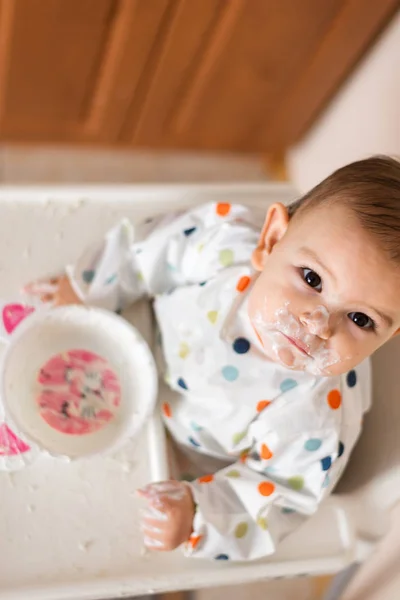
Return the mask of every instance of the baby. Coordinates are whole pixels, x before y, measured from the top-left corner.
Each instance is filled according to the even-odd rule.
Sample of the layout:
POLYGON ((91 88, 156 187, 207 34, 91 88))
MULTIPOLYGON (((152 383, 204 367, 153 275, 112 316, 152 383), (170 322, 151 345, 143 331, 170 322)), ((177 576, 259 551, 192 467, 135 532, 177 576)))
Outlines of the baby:
POLYGON ((153 298, 166 366, 166 381, 177 394, 162 406, 165 423, 178 448, 206 473, 191 483, 173 481, 151 484, 139 492, 147 502, 142 524, 146 546, 158 550, 171 550, 185 542, 188 554, 220 560, 258 559, 274 552, 280 540, 313 514, 338 481, 360 432, 363 415, 370 405, 371 391, 369 356, 400 329, 400 164, 391 158, 377 157, 354 163, 338 170, 289 208, 277 203, 270 206, 260 232, 261 220, 248 208, 226 203, 210 204, 148 224, 148 233, 137 242, 133 228, 126 220, 109 232, 100 247, 88 251, 62 278, 52 281, 43 299, 59 305, 78 302, 117 311, 145 295, 153 298))

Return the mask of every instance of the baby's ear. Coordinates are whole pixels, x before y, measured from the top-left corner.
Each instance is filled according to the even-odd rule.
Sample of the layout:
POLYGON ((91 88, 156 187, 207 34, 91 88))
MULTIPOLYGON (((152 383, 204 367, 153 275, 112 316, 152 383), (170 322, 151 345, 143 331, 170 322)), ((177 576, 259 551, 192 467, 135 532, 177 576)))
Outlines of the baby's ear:
POLYGON ((264 267, 266 259, 271 252, 276 243, 280 240, 286 231, 289 223, 289 217, 287 209, 282 203, 275 203, 269 208, 261 233, 257 248, 253 251, 252 258, 252 266, 258 271, 262 271, 264 267))

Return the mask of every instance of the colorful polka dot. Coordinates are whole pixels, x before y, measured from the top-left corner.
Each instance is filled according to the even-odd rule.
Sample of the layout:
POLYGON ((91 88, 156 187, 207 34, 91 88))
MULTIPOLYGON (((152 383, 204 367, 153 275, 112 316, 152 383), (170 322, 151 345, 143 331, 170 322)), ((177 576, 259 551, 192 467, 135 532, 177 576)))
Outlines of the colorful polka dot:
POLYGON ((190 424, 191 429, 198 432, 202 430, 202 427, 195 422, 193 420, 190 424))
POLYGON ((114 274, 107 278, 105 282, 106 285, 110 285, 116 281, 118 276, 115 272, 114 274))
POLYGON ((336 410, 341 406, 341 395, 339 390, 335 389, 329 392, 327 397, 328 405, 329 405, 331 409, 336 410))
POLYGON ((190 473, 182 473, 179 478, 180 481, 193 482, 196 478, 197 477, 190 473))
POLYGON ((264 481, 265 482, 261 482, 258 486, 258 491, 261 495, 265 497, 269 496, 273 494, 275 490, 275 486, 272 482, 264 481))
POLYGON ((204 244, 202 243, 203 244, 199 244, 197 247, 198 254, 199 253, 201 253, 202 252, 204 248, 204 244))
POLYGON ((242 452, 240 456, 240 462, 244 464, 247 460, 249 456, 249 450, 247 449, 243 451, 242 452))
POLYGON ((262 412, 265 408, 271 404, 271 401, 265 400, 261 400, 263 401, 259 401, 256 408, 257 412, 262 412))
POLYGON ((322 444, 322 440, 317 438, 312 438, 308 440, 307 440, 304 445, 305 450, 309 451, 311 452, 316 451, 320 448, 322 444))
POLYGON ((268 460, 272 458, 273 456, 273 454, 269 448, 266 444, 262 444, 261 448, 261 452, 260 454, 262 459, 264 460, 268 460))
POLYGON ((245 338, 241 337, 234 340, 233 345, 233 349, 236 353, 240 354, 244 354, 248 352, 250 348, 250 342, 245 338))
POLYGON ((222 374, 225 380, 230 382, 234 382, 239 376, 239 372, 237 368, 233 366, 229 365, 222 367, 222 374))
POLYGON ((216 213, 220 216, 227 216, 229 213, 231 209, 231 204, 229 203, 218 203, 216 206, 216 213))
POLYGON ((215 560, 221 560, 225 561, 229 560, 229 556, 225 554, 220 554, 216 556, 215 555, 215 560))
POLYGON ((339 459, 343 454, 345 449, 345 447, 342 441, 339 441, 338 451, 338 455, 339 459))
POLYGON ((171 407, 169 403, 163 403, 162 407, 162 411, 164 415, 168 418, 171 418, 172 414, 172 412, 171 407))
POLYGON ((321 466, 323 471, 328 471, 330 468, 332 464, 332 460, 330 456, 326 456, 328 457, 324 457, 321 461, 321 466))
POLYGON ((203 538, 204 536, 200 535, 202 536, 193 536, 189 539, 188 543, 191 548, 194 549, 197 547, 203 538))
POLYGON ((303 489, 304 485, 304 478, 301 476, 294 476, 290 478, 289 477, 288 483, 290 487, 294 490, 299 491, 303 489))
POLYGON ((88 284, 92 283, 95 277, 95 271, 91 269, 89 270, 84 270, 82 273, 82 278, 84 282, 88 284))
POLYGON ((209 321, 213 324, 215 324, 218 318, 218 311, 214 310, 212 310, 207 313, 207 317, 209 321))
POLYGON ((266 518, 262 517, 258 517, 257 520, 257 524, 261 529, 266 530, 268 529, 268 523, 266 518))
POLYGON ((240 472, 238 470, 234 469, 232 470, 231 470, 225 474, 227 476, 225 477, 234 478, 239 478, 240 476, 240 472))
POLYGON ((246 431, 241 431, 243 432, 238 432, 234 434, 232 439, 234 444, 238 444, 244 439, 246 435, 246 431))
POLYGON ((188 440, 191 445, 197 448, 202 446, 201 445, 201 444, 192 437, 189 437, 188 440))
POLYGON ((251 280, 249 276, 242 276, 237 283, 236 288, 238 292, 244 292, 247 288, 249 285, 251 280))
POLYGON ((287 507, 283 507, 281 510, 282 514, 292 514, 296 512, 294 509, 287 507))
POLYGON ((227 267, 228 267, 232 265, 234 261, 234 254, 232 250, 230 249, 224 249, 219 252, 219 261, 222 266, 227 267))
POLYGON ((248 525, 246 522, 242 522, 238 524, 235 529, 235 537, 239 539, 245 537, 248 531, 248 525))
POLYGON ((186 342, 182 342, 179 347, 179 350, 178 354, 181 359, 185 359, 190 353, 190 348, 186 342))
POLYGON ((199 478, 198 477, 198 482, 202 484, 211 483, 214 479, 214 475, 210 474, 206 475, 205 475, 199 478))
POLYGON ((261 458, 259 453, 255 451, 254 451, 249 454, 249 458, 255 461, 260 461, 260 457, 261 458))
POLYGON ((298 385, 296 381, 294 379, 288 378, 281 382, 280 386, 280 390, 283 392, 286 392, 294 388, 298 385))
POLYGON ((202 287, 206 285, 207 281, 203 281, 199 283, 199 287, 200 286, 202 287))
POLYGON ((189 236, 193 234, 196 230, 198 228, 194 227, 193 227, 186 229, 183 231, 184 235, 188 237, 189 236))
POLYGON ((179 378, 177 382, 177 385, 183 389, 186 390, 188 390, 187 384, 183 378, 179 378))
POLYGON ((354 387, 356 385, 357 381, 357 375, 355 370, 350 370, 352 371, 349 371, 346 378, 347 384, 350 388, 354 387))

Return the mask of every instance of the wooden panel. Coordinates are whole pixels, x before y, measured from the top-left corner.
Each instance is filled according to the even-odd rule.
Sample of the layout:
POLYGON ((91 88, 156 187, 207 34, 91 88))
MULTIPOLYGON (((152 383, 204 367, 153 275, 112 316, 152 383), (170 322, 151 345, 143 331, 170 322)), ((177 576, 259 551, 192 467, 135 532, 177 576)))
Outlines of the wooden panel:
POLYGON ((321 39, 317 50, 289 84, 274 113, 270 118, 265 119, 258 138, 254 144, 255 148, 280 150, 297 141, 311 125, 347 76, 400 6, 399 0, 348 0, 326 33, 321 39))
POLYGON ((150 60, 157 50, 157 43, 163 23, 169 18, 172 6, 170 0, 124 0, 119 3, 117 12, 104 53, 104 60, 100 67, 94 94, 90 107, 86 129, 89 134, 96 134, 98 138, 110 141, 118 138, 123 127, 127 113, 132 105, 138 102, 138 84, 149 76, 150 60))
POLYGON ((87 98, 92 94, 92 84, 114 5, 114 0, 2 0, 0 6, 0 36, 2 40, 2 52, 0 57, 1 105, 1 120, 4 131, 25 130, 27 136, 38 127, 43 136, 55 129, 62 138, 64 130, 81 121, 84 116, 87 98))

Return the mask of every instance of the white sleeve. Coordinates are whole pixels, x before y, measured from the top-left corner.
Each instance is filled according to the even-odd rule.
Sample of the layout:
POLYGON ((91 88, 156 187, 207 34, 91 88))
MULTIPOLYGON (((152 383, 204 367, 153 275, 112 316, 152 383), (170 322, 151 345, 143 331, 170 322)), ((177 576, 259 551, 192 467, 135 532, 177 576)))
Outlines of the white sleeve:
POLYGON ((152 296, 168 292, 182 285, 194 284, 209 280, 219 271, 230 266, 247 263, 257 242, 257 222, 248 208, 238 205, 212 203, 200 206, 190 211, 157 219, 146 226, 147 231, 141 241, 134 240, 136 231, 128 221, 124 220, 107 234, 100 246, 85 252, 76 265, 66 268, 74 290, 83 302, 112 310, 121 309, 144 295, 152 296))
POLYGON ((332 487, 335 469, 331 470, 335 462, 340 461, 343 453, 335 430, 313 431, 312 437, 301 434, 290 441, 283 439, 279 442, 273 433, 255 444, 246 458, 212 475, 202 477, 190 484, 196 504, 196 511, 193 524, 193 533, 186 546, 187 554, 221 560, 254 560, 274 553, 280 541, 304 522, 305 518, 315 513, 322 499, 332 487))

